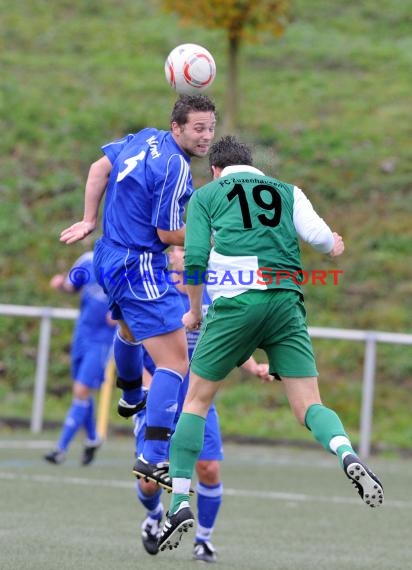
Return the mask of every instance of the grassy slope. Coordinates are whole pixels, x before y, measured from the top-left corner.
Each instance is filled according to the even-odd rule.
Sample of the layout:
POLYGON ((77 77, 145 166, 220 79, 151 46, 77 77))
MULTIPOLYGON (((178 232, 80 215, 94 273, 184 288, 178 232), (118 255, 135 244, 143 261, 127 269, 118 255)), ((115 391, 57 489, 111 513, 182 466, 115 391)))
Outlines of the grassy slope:
MULTIPOLYGON (((411 0, 387 0, 379 5, 369 0, 336 6, 324 0, 294 2, 294 20, 280 41, 268 38, 255 45, 245 45, 241 53, 239 134, 256 147, 256 163, 271 174, 302 186, 321 213, 346 239, 347 255, 333 265, 345 271, 339 287, 308 286, 306 292, 310 325, 410 331, 411 297, 411 179, 410 71, 412 59, 411 0)), ((42 305, 76 304, 49 291, 48 282, 51 275, 68 267, 84 246, 63 247, 56 238, 63 227, 82 216, 83 185, 90 162, 99 156, 99 147, 104 141, 153 123, 167 129, 170 108, 175 98, 163 79, 163 57, 178 43, 192 40, 213 47, 219 73, 211 94, 220 108, 223 103, 226 50, 224 34, 215 31, 178 27, 173 16, 160 13, 157 2, 103 0, 84 3, 4 0, 0 30, 1 95, 0 190, 2 205, 0 217, 0 289, 2 302, 42 305)), ((412 380, 412 361, 409 348, 380 346, 375 441, 408 443, 412 438, 403 397, 412 380)), ((317 341, 325 400, 338 408, 355 431, 358 425, 359 383, 362 372, 362 347, 351 344, 317 341)), ((0 321, 4 404, 3 412, 25 410, 33 375, 37 330, 36 323, 0 321)), ((278 386, 256 391, 254 396, 267 411, 260 433, 302 437, 294 426, 278 386)), ((256 412, 243 395, 251 389, 243 383, 220 396, 224 430, 239 431, 239 414, 256 426, 256 412)), ((71 383, 67 378, 71 323, 55 323, 52 347, 53 360, 50 375, 57 391, 71 383)), ((305 268, 328 269, 331 265, 303 247, 305 268)), ((194 171, 199 184, 207 179, 206 164, 194 163, 194 171)), ((59 415, 65 401, 54 412, 47 410, 48 415, 59 415)))

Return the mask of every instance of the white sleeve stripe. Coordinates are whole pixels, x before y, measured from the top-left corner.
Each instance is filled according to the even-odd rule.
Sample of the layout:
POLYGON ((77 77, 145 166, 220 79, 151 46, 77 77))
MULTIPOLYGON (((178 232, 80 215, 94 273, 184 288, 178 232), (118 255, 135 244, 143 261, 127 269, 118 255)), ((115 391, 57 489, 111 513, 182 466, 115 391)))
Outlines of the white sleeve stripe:
POLYGON ((130 133, 122 138, 108 143, 103 145, 101 148, 103 150, 108 147, 113 145, 118 144, 119 145, 124 143, 131 135, 130 133))
MULTIPOLYGON (((181 155, 172 155, 179 157, 181 165, 177 182, 174 192, 170 212, 170 230, 179 229, 180 225, 179 224, 180 220, 179 215, 179 206, 177 202, 178 198, 183 195, 186 189, 186 184, 189 172, 189 166, 181 155)), ((171 156, 167 163, 165 180, 162 188, 155 220, 155 225, 157 226, 159 218, 162 201, 166 183, 168 176, 171 156)))
POLYGON ((176 219, 178 214, 176 206, 177 206, 176 201, 180 193, 180 189, 182 184, 183 175, 182 168, 182 161, 181 163, 182 158, 180 156, 180 166, 179 175, 174 191, 172 200, 170 206, 170 224, 169 229, 172 230, 176 229, 176 219))
POLYGON ((180 157, 181 164, 181 168, 179 174, 179 179, 174 192, 173 199, 171 206, 170 218, 171 220, 170 229, 175 230, 179 229, 180 225, 179 206, 179 198, 184 195, 186 189, 186 185, 189 172, 189 168, 186 162, 183 157, 180 157))
POLYGON ((331 229, 321 217, 317 213, 310 202, 301 189, 296 186, 294 188, 293 222, 298 235, 301 239, 309 244, 315 249, 323 253, 327 253, 332 250, 334 243, 333 235, 331 229))

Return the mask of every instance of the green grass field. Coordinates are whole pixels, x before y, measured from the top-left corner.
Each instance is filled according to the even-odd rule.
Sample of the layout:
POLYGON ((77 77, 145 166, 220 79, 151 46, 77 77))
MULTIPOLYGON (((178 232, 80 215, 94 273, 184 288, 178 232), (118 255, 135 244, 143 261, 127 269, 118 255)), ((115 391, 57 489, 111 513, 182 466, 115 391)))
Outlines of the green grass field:
MULTIPOLYGON (((335 458, 321 451, 305 451, 283 447, 238 446, 226 444, 223 464, 224 500, 213 539, 218 551, 220 569, 303 570, 405 570, 411 557, 410 524, 412 509, 410 486, 412 462, 400 459, 371 458, 371 466, 382 477, 386 494, 384 507, 372 510, 364 505, 339 469, 335 458)), ((80 444, 75 441, 66 464, 56 467, 45 463, 41 457, 54 443, 55 433, 48 433, 36 438, 29 434, 3 431, 0 437, 0 567, 5 570, 46 570, 84 568, 88 570, 194 568, 198 563, 191 560, 192 536, 186 534, 179 549, 152 557, 144 552, 138 531, 145 512, 135 498, 135 480, 130 472, 133 462, 133 442, 127 438, 111 438, 101 450, 96 462, 87 468, 79 466, 80 444)))
MULTIPOLYGON (((345 237, 346 255, 332 263, 302 244, 302 258, 305 270, 341 268, 344 272, 338 286, 307 286, 304 291, 310 326, 405 332, 411 332, 412 297, 411 242, 412 123, 410 119, 412 44, 412 0, 345 2, 292 0, 293 18, 280 40, 264 33, 257 43, 244 42, 239 53, 239 117, 236 133, 254 147, 257 166, 269 174, 301 186, 330 225, 345 237)), ((90 0, 86 2, 3 0, 0 27, 0 124, 2 135, 0 139, 0 297, 3 303, 43 306, 77 306, 78 299, 63 297, 48 286, 53 274, 66 270, 83 251, 83 245, 63 246, 58 239, 61 230, 82 217, 84 184, 90 163, 100 155, 100 144, 150 125, 168 129, 170 110, 176 96, 164 79, 163 61, 171 49, 182 42, 197 42, 211 49, 219 70, 210 94, 219 108, 218 136, 222 135, 228 72, 227 33, 203 25, 180 26, 176 15, 161 11, 161 0, 90 0)), ((376 451, 411 448, 410 395, 412 383, 412 351, 404 346, 379 345, 372 442, 376 451)), ((219 394, 218 404, 224 435, 255 434, 259 437, 296 440, 310 437, 296 423, 278 385, 255 388, 256 381, 243 379, 219 394)), ((0 317, 0 418, 27 420, 30 415, 39 327, 35 319, 0 317)), ((363 346, 359 343, 321 339, 315 345, 323 400, 340 414, 355 443, 358 437, 363 367, 363 346)), ((70 359, 71 321, 53 321, 45 420, 61 420, 71 400, 70 359)), ((195 186, 210 180, 206 161, 192 161, 195 186)))

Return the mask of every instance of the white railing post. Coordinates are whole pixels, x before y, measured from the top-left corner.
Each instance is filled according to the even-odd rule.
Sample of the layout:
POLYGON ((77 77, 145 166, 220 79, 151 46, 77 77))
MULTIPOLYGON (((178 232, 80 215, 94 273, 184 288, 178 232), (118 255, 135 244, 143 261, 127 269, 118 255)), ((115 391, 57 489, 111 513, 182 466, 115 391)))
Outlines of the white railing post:
POLYGON ((40 433, 43 425, 43 414, 47 380, 47 376, 49 357, 51 326, 51 317, 46 310, 41 318, 40 325, 35 379, 32 412, 30 429, 34 433, 40 433))
POLYGON ((362 402, 361 409, 360 431, 359 454, 361 458, 365 459, 369 458, 371 447, 372 419, 373 415, 374 386, 375 384, 376 358, 376 335, 373 333, 366 333, 363 378, 362 402))

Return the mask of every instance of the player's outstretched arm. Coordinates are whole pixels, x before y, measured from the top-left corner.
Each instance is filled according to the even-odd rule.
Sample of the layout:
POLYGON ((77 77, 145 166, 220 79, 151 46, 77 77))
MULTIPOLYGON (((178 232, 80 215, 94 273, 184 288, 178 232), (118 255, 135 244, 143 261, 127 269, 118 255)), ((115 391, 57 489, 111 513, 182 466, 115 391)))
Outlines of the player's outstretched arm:
POLYGON ((294 191, 293 222, 298 235, 302 240, 309 244, 315 249, 321 253, 329 254, 332 258, 342 254, 344 250, 344 245, 342 237, 335 232, 333 232, 323 219, 317 214, 312 205, 301 189, 295 186, 294 191))
POLYGON ((97 225, 98 216, 100 204, 107 186, 108 179, 112 168, 112 164, 108 158, 104 156, 91 165, 85 187, 84 212, 83 220, 72 225, 61 232, 59 240, 69 245, 83 239, 94 231, 97 225))

